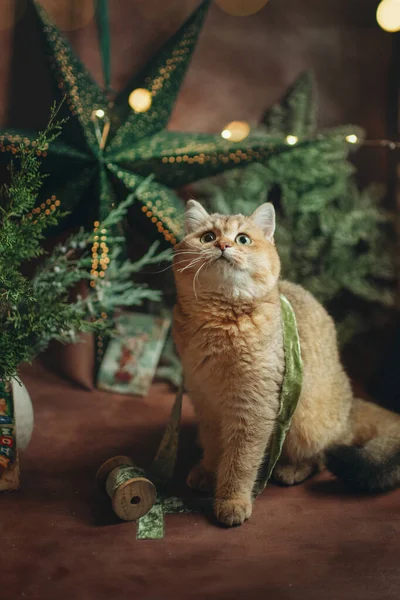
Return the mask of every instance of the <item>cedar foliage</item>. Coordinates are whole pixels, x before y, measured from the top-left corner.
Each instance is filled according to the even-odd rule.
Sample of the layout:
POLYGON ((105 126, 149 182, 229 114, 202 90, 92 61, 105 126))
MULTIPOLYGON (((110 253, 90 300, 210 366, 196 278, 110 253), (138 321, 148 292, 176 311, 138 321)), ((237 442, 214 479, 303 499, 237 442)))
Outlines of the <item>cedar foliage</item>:
POLYGON ((21 362, 30 361, 54 339, 64 342, 76 342, 79 331, 93 332, 110 331, 113 322, 111 318, 115 309, 122 306, 140 305, 144 299, 156 301, 160 299, 160 291, 149 289, 146 285, 135 283, 132 276, 145 266, 170 259, 170 250, 157 254, 157 243, 152 245, 144 256, 136 263, 122 258, 124 239, 116 233, 117 229, 134 199, 133 194, 111 211, 97 229, 107 231, 107 244, 110 249, 110 261, 103 277, 96 277, 91 273, 92 249, 95 234, 81 229, 62 244, 57 245, 48 256, 43 257, 32 278, 28 278, 23 272, 26 264, 42 256, 44 252, 41 244, 46 230, 58 223, 63 214, 58 202, 54 198, 39 210, 35 205, 44 177, 40 170, 41 160, 50 144, 59 134, 64 123, 56 120, 57 110, 53 107, 50 120, 46 129, 39 133, 34 144, 20 147, 15 156, 16 162, 9 165, 9 182, 3 185, 0 194, 0 379, 8 380, 17 375, 18 367, 21 362), (85 298, 78 297, 72 302, 68 301, 70 292, 83 279, 96 282, 85 298))

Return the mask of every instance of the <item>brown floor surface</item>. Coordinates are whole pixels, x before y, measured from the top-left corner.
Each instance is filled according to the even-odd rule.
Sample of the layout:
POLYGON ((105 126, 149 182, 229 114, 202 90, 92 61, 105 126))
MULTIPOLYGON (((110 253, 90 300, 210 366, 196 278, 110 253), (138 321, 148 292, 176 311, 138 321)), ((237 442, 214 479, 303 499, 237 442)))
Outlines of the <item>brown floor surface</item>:
MULTIPOLYGON (((130 595, 137 600, 158 600, 165 597, 180 600, 240 600, 251 596, 273 600, 369 600, 399 600, 400 589, 400 491, 379 497, 356 497, 345 494, 339 483, 325 474, 294 488, 269 487, 256 502, 252 519, 239 529, 222 529, 202 514, 166 516, 166 538, 160 541, 136 541, 134 523, 115 523, 97 513, 93 489, 94 473, 103 460, 117 454, 129 453, 141 464, 148 464, 156 448, 169 412, 173 396, 163 384, 154 385, 149 399, 131 398, 99 392, 84 392, 36 366, 23 369, 23 378, 35 405, 36 426, 31 444, 21 459, 22 487, 19 493, 0 495, 0 541, 1 545, 0 600, 36 600, 73 599, 94 600, 125 599, 130 595)), ((193 459, 194 437, 192 413, 186 401, 178 477, 180 481, 193 459)))

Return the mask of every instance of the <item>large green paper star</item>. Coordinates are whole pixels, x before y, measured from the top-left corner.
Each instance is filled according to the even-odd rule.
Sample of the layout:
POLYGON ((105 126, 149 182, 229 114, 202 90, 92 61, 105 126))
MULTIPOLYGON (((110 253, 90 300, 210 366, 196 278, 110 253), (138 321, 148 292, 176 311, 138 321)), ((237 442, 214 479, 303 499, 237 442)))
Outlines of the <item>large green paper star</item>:
MULTIPOLYGON (((166 127, 209 5, 209 0, 203 3, 138 76, 111 102, 93 80, 82 63, 74 54, 69 44, 50 20, 40 4, 32 0, 43 34, 46 52, 49 57, 58 99, 65 96, 66 102, 64 108, 69 117, 60 139, 50 147, 44 167, 49 176, 42 194, 56 194, 61 201, 64 209, 79 214, 79 221, 88 223, 93 218, 104 218, 112 204, 131 191, 135 191, 151 173, 154 180, 141 186, 138 198, 143 212, 166 238, 173 243, 183 234, 181 218, 183 203, 172 189, 237 166, 255 161, 262 161, 272 153, 289 149, 282 139, 271 139, 270 145, 251 135, 239 143, 226 141, 218 135, 166 131, 166 127), (151 93, 152 101, 151 107, 147 112, 135 113, 128 104, 129 93, 136 88, 145 88, 151 93)), ((9 160, 9 156, 21 142, 30 144, 36 134, 10 132, 0 136, 0 155, 9 160)))

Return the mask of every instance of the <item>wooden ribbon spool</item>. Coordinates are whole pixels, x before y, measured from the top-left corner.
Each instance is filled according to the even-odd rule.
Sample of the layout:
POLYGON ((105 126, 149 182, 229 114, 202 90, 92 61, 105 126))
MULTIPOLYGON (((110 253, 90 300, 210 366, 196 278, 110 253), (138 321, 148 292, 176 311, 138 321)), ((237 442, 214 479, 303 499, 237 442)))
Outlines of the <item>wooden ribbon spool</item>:
POLYGON ((106 461, 99 469, 96 475, 96 481, 100 488, 106 491, 112 502, 113 511, 121 519, 127 521, 134 521, 145 515, 154 506, 156 499, 156 489, 153 483, 143 475, 145 475, 143 470, 136 466, 130 458, 125 456, 117 456, 106 461))

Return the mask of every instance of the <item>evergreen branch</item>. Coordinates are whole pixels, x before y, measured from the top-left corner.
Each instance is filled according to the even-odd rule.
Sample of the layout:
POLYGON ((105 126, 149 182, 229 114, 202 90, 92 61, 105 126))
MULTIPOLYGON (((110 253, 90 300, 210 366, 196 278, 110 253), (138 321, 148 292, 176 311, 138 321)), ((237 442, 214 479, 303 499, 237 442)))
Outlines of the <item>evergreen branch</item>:
POLYGON ((153 245, 143 257, 135 263, 120 259, 124 238, 114 233, 135 198, 135 194, 130 194, 127 199, 110 212, 98 228, 107 230, 107 240, 112 250, 110 263, 104 278, 97 278, 90 272, 92 260, 91 250, 94 240, 94 233, 81 230, 71 236, 65 243, 57 245, 49 255, 44 258, 30 281, 21 270, 22 265, 44 254, 40 243, 44 236, 45 229, 58 223, 62 214, 58 206, 50 201, 41 209, 34 207, 44 177, 40 172, 40 158, 47 150, 48 146, 59 134, 63 121, 56 121, 58 109, 53 106, 49 123, 45 130, 39 134, 34 144, 27 148, 21 146, 17 151, 18 166, 11 164, 9 168, 10 182, 1 188, 0 239, 0 379, 9 379, 16 376, 20 362, 30 361, 54 339, 63 342, 77 342, 79 331, 91 332, 110 331, 113 326, 113 314, 117 307, 139 305, 145 299, 157 301, 162 297, 160 292, 135 283, 132 278, 143 266, 171 258, 171 251, 156 253, 158 245, 153 245), (70 293, 78 283, 85 280, 97 282, 94 288, 88 287, 88 293, 70 302, 70 293), (111 317, 105 320, 101 316, 105 312, 111 317))

